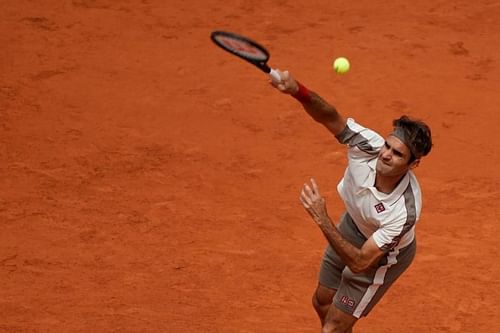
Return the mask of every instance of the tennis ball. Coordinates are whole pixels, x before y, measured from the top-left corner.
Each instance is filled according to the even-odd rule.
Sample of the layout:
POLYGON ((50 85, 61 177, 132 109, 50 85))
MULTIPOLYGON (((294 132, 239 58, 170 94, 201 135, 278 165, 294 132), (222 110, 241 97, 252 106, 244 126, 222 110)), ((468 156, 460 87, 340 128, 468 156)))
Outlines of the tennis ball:
POLYGON ((345 58, 344 57, 340 57, 334 60, 333 67, 334 71, 339 74, 343 74, 348 72, 350 67, 349 61, 345 58))

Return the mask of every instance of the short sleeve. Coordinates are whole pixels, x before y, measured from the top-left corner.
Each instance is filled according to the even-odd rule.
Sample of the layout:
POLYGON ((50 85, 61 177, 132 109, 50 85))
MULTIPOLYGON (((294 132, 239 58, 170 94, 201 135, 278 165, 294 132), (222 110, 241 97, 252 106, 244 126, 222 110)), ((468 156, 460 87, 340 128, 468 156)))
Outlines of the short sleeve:
POLYGON ((336 136, 337 140, 342 144, 346 144, 350 147, 349 157, 356 158, 368 158, 370 159, 377 155, 380 150, 383 146, 385 141, 379 134, 372 130, 364 127, 356 123, 354 119, 349 118, 343 131, 336 136))
POLYGON ((395 221, 389 224, 384 225, 375 232, 374 232, 372 236, 376 244, 382 251, 386 252, 391 250, 397 246, 404 235, 414 227, 414 223, 408 223, 408 219, 401 221, 395 221))

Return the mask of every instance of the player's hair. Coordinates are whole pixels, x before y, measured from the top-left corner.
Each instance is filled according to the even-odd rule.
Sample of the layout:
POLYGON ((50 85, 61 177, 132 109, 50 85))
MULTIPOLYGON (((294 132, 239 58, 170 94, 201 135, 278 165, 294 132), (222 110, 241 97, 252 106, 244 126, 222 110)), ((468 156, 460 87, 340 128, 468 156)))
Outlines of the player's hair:
POLYGON ((412 119, 405 115, 404 115, 397 119, 393 120, 394 131, 393 134, 402 140, 409 148, 411 152, 411 157, 409 163, 411 163, 417 159, 427 155, 431 151, 432 143, 431 131, 428 125, 421 121, 412 119))

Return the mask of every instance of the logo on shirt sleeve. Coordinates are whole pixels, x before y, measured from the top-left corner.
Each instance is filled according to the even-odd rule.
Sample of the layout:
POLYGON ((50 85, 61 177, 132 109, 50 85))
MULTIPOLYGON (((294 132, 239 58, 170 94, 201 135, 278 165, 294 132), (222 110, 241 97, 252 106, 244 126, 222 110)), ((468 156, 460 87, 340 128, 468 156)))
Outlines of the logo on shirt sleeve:
POLYGON ((385 211, 386 209, 384 205, 382 204, 384 203, 379 203, 374 206, 374 207, 377 212, 377 213, 381 213, 385 211))

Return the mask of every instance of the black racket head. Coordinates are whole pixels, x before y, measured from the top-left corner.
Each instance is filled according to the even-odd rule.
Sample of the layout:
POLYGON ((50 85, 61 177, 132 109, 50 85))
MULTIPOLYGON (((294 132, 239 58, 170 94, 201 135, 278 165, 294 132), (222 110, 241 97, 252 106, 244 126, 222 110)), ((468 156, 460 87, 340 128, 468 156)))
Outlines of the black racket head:
POLYGON ((223 31, 213 31, 211 34, 211 38, 214 43, 226 51, 231 53, 253 64, 268 74, 271 70, 266 64, 270 56, 269 52, 262 46, 256 42, 244 36, 235 33, 223 31))

